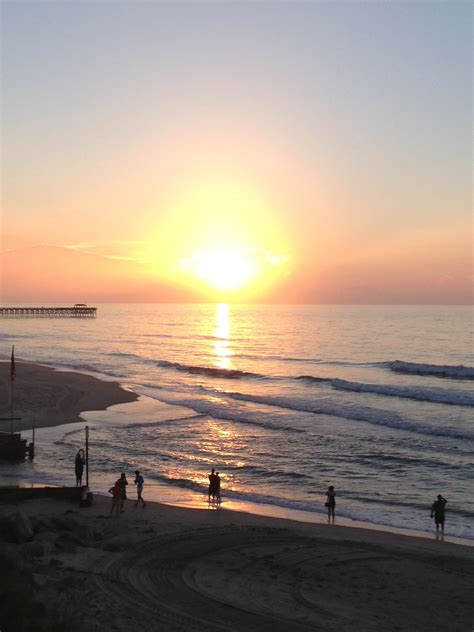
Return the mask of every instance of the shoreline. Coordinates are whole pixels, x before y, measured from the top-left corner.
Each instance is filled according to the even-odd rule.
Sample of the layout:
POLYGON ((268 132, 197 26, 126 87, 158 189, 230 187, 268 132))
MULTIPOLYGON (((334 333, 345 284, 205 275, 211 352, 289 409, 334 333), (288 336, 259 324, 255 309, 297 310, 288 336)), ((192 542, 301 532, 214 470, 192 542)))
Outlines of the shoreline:
MULTIPOLYGON (((14 431, 58 426, 81 421, 81 413, 104 410, 114 405, 135 402, 139 397, 136 393, 126 390, 116 381, 105 381, 84 373, 55 368, 48 366, 16 360, 16 378, 13 383, 13 393, 14 399, 13 416, 22 418, 14 424, 14 431)), ((11 412, 11 399, 10 362, 0 362, 0 417, 9 417, 11 412)), ((9 430, 10 421, 0 421, 0 430, 9 430)))
MULTIPOLYGON (((48 428, 47 435, 53 434, 62 426, 76 427, 89 422, 91 429, 109 418, 107 407, 134 403, 147 409, 146 397, 124 388, 116 381, 106 381, 88 374, 31 363, 17 361, 17 372, 21 377, 23 383, 18 396, 24 391, 25 396, 22 400, 22 409, 26 413, 18 430, 30 429, 33 416, 36 428, 48 428), (53 407, 52 402, 58 395, 61 401, 53 407)), ((322 525, 326 523, 325 513, 321 513, 234 499, 225 499, 223 510, 277 519, 288 520, 303 524, 322 525)), ((436 530, 419 530, 365 521, 358 521, 337 515, 338 526, 350 529, 396 534, 426 540, 436 539, 436 530)), ((160 490, 151 495, 151 500, 168 506, 201 510, 200 494, 182 489, 178 491, 181 499, 171 498, 177 491, 155 484, 160 490)), ((0 362, 0 395, 8 386, 9 362, 0 362)), ((445 534, 445 541, 468 547, 474 547, 474 540, 453 535, 445 534)), ((94 473, 97 482, 91 484, 91 492, 106 495, 102 490, 108 488, 109 481, 105 481, 105 475, 98 477, 94 473)), ((44 484, 39 481, 24 480, 20 483, 26 487, 37 484, 44 484)), ((9 422, 0 422, 0 430, 6 430, 9 422)), ((44 486, 62 485, 62 482, 51 484, 45 481, 44 486)), ((158 407, 160 402, 153 400, 151 405, 158 407)), ((178 407, 162 404, 165 409, 178 407)), ((0 411, 0 417, 5 413, 5 405, 0 411)), ((145 491, 151 492, 149 483, 145 491)))
POLYGON ((471 617, 471 590, 474 571, 474 550, 455 544, 340 526, 316 525, 225 510, 189 509, 150 502, 145 509, 135 507, 130 499, 123 514, 110 516, 111 499, 95 496, 89 508, 79 508, 77 502, 40 498, 0 504, 0 521, 5 525, 17 524, 16 531, 2 530, 1 553, 17 562, 27 554, 35 587, 35 598, 47 607, 51 618, 64 616, 56 604, 62 600, 82 604, 77 613, 78 630, 112 629, 121 632, 136 629, 164 632, 191 630, 198 632, 312 632, 325 629, 329 632, 415 630, 419 632, 441 632, 447 629, 468 629, 471 617), (89 589, 84 600, 84 581, 89 589))
MULTIPOLYGON (((426 531, 368 522, 358 521, 336 515, 335 525, 328 525, 325 515, 319 513, 285 508, 275 505, 268 505, 229 499, 224 499, 220 506, 209 505, 203 493, 200 501, 172 500, 167 500, 155 494, 149 497, 149 485, 143 493, 147 504, 192 511, 209 511, 228 512, 232 514, 251 516, 264 520, 289 522, 295 525, 307 525, 308 527, 332 529, 336 526, 340 531, 357 532, 363 532, 369 539, 377 534, 412 539, 427 542, 438 542, 444 545, 454 545, 474 549, 474 540, 449 534, 449 530, 444 534, 435 532, 435 528, 426 531)), ((4 484, 0 485, 0 491, 8 487, 23 489, 60 488, 65 486, 38 482, 23 482, 17 485, 8 486, 4 484)), ((96 491, 95 487, 91 485, 90 490, 101 502, 110 498, 106 491, 101 490, 96 491)), ((128 496, 126 505, 130 506, 134 497, 128 496)), ((129 489, 129 494, 134 494, 129 489)))

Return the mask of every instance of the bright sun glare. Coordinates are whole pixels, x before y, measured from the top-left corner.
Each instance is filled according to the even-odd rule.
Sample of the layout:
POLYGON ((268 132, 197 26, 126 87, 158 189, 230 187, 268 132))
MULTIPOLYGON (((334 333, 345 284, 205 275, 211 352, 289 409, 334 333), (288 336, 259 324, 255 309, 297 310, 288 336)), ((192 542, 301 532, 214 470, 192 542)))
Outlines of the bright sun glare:
POLYGON ((250 258, 246 256, 244 252, 233 250, 215 250, 198 254, 194 257, 193 266, 195 274, 201 279, 219 290, 233 290, 241 287, 247 284, 255 272, 250 258))
POLYGON ((217 291, 236 295, 241 291, 253 290, 264 287, 284 271, 288 256, 277 255, 263 248, 248 248, 223 247, 200 251, 188 259, 179 260, 180 271, 195 283, 205 284, 217 291))

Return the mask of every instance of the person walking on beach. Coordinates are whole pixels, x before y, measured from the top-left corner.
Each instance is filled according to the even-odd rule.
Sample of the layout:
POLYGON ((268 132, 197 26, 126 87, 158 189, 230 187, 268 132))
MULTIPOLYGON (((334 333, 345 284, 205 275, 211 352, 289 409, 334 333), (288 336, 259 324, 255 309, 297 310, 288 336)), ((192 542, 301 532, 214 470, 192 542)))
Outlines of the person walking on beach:
POLYGON ((434 516, 436 527, 436 531, 439 532, 440 526, 442 533, 444 533, 445 513, 445 507, 447 500, 440 495, 438 495, 436 500, 433 504, 431 510, 431 519, 434 516))
POLYGON ((335 523, 335 516, 336 496, 336 492, 334 486, 330 485, 326 493, 327 500, 325 504, 327 508, 328 512, 328 524, 331 524, 331 516, 332 518, 332 523, 335 523))
POLYGON ((118 516, 120 512, 120 508, 122 501, 122 491, 120 486, 117 481, 108 491, 112 494, 112 504, 110 514, 111 516, 114 512, 118 516))
POLYGON ((127 497, 126 494, 126 487, 128 484, 125 473, 121 473, 121 474, 120 478, 116 481, 116 484, 120 487, 121 493, 121 501, 120 510, 122 514, 124 511, 124 503, 127 497))
POLYGON ((75 467, 76 483, 76 487, 82 486, 82 478, 85 461, 84 453, 84 449, 79 449, 75 457, 75 467))
POLYGON ((141 501, 143 509, 147 506, 142 496, 142 494, 144 483, 144 479, 139 470, 135 470, 135 478, 134 482, 137 487, 137 499, 135 503, 136 507, 139 503, 141 501))

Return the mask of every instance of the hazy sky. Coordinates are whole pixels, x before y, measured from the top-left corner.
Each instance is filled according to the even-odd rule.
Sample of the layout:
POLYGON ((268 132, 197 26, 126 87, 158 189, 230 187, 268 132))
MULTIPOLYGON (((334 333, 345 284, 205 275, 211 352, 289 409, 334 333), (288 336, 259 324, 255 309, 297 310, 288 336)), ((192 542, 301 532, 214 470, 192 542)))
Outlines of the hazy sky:
POLYGON ((468 302, 472 286, 472 55, 472 7, 470 2, 116 2, 2 1, 2 218, 3 300, 30 300, 35 282, 17 257, 33 261, 36 272, 43 270, 43 296, 59 300, 80 289, 96 300, 181 300, 172 288, 187 288, 198 299, 224 293, 236 299, 315 302, 468 302), (79 270, 89 273, 90 262, 104 273, 91 280, 57 269, 58 248, 67 248, 79 270))

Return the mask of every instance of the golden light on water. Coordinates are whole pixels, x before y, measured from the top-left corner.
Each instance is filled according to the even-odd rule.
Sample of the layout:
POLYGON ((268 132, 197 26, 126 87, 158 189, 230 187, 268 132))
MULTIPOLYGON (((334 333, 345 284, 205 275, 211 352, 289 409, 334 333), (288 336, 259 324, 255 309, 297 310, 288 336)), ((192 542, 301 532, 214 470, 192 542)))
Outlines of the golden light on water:
POLYGON ((227 304, 218 304, 216 307, 216 319, 215 317, 216 326, 214 332, 215 341, 214 344, 215 360, 214 364, 220 368, 227 369, 231 368, 231 360, 232 352, 230 348, 230 325, 229 308, 227 304))

